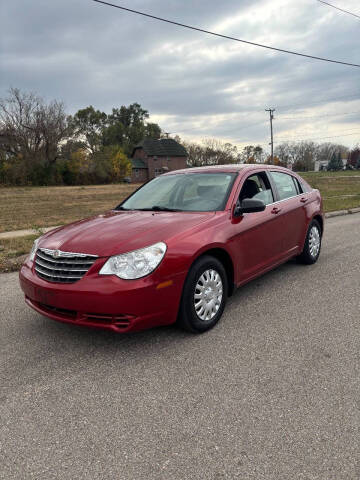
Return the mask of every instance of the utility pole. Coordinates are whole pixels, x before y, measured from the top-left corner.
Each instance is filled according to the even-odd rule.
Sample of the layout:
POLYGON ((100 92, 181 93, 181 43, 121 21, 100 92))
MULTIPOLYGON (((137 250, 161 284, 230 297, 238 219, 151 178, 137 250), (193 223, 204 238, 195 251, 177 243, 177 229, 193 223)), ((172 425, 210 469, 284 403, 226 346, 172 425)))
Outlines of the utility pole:
POLYGON ((273 126, 272 122, 274 118, 273 112, 276 110, 274 108, 270 108, 265 110, 267 112, 269 112, 270 120, 271 139, 270 146, 271 144, 271 164, 274 164, 274 151, 273 132, 273 126))

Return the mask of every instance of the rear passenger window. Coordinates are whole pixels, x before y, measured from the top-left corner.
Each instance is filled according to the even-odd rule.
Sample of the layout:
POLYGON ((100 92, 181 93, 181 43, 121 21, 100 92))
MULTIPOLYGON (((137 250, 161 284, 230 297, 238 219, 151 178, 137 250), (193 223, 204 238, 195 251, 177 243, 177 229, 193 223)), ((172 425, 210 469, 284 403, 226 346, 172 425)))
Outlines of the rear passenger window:
POLYGON ((271 175, 275 183, 277 191, 279 196, 279 200, 282 200, 298 195, 298 192, 294 181, 292 176, 284 173, 278 172, 271 172, 271 175))

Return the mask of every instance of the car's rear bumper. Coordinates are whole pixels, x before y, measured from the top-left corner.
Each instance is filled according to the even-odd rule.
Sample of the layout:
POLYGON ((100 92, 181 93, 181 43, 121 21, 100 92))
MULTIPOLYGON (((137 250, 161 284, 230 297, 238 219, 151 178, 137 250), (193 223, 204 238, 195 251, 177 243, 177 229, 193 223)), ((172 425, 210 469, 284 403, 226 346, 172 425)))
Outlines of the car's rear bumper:
POLYGON ((131 281, 124 281, 115 276, 101 276, 96 273, 87 275, 75 283, 71 284, 63 284, 47 282, 37 276, 30 263, 25 263, 22 267, 19 274, 21 288, 25 294, 25 300, 28 305, 38 312, 57 321, 90 327, 106 329, 121 333, 140 330, 157 326, 170 324, 176 321, 185 273, 175 275, 160 282, 151 275, 143 279, 131 281))

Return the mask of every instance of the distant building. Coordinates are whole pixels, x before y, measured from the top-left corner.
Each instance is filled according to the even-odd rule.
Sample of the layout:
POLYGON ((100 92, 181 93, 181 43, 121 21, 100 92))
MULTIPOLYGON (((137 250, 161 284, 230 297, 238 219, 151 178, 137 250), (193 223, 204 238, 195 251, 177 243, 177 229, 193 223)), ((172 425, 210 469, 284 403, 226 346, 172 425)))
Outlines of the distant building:
POLYGON ((187 164, 187 151, 183 146, 173 139, 166 138, 158 140, 150 139, 145 139, 134 148, 131 157, 132 168, 131 179, 132 183, 142 183, 169 171, 186 168, 187 164))
MULTIPOLYGON (((328 165, 330 160, 330 157, 329 159, 323 160, 316 160, 315 163, 315 171, 327 170, 328 165)), ((349 153, 342 153, 341 156, 342 161, 343 165, 343 169, 345 169, 348 162, 349 153)))

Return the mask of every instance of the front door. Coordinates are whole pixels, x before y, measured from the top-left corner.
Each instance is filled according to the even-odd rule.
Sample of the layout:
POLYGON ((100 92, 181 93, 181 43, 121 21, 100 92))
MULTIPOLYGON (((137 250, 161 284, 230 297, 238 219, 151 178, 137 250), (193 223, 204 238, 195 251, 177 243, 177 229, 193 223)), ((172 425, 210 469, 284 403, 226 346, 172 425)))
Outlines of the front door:
POLYGON ((239 202, 246 198, 258 199, 263 201, 266 206, 264 212, 250 213, 245 214, 241 217, 233 219, 234 227, 234 236, 231 243, 236 255, 237 261, 237 283, 240 283, 253 277, 270 266, 275 264, 283 257, 282 242, 282 228, 278 210, 274 205, 275 198, 271 186, 269 179, 264 171, 249 175, 243 182, 238 199, 239 202))

